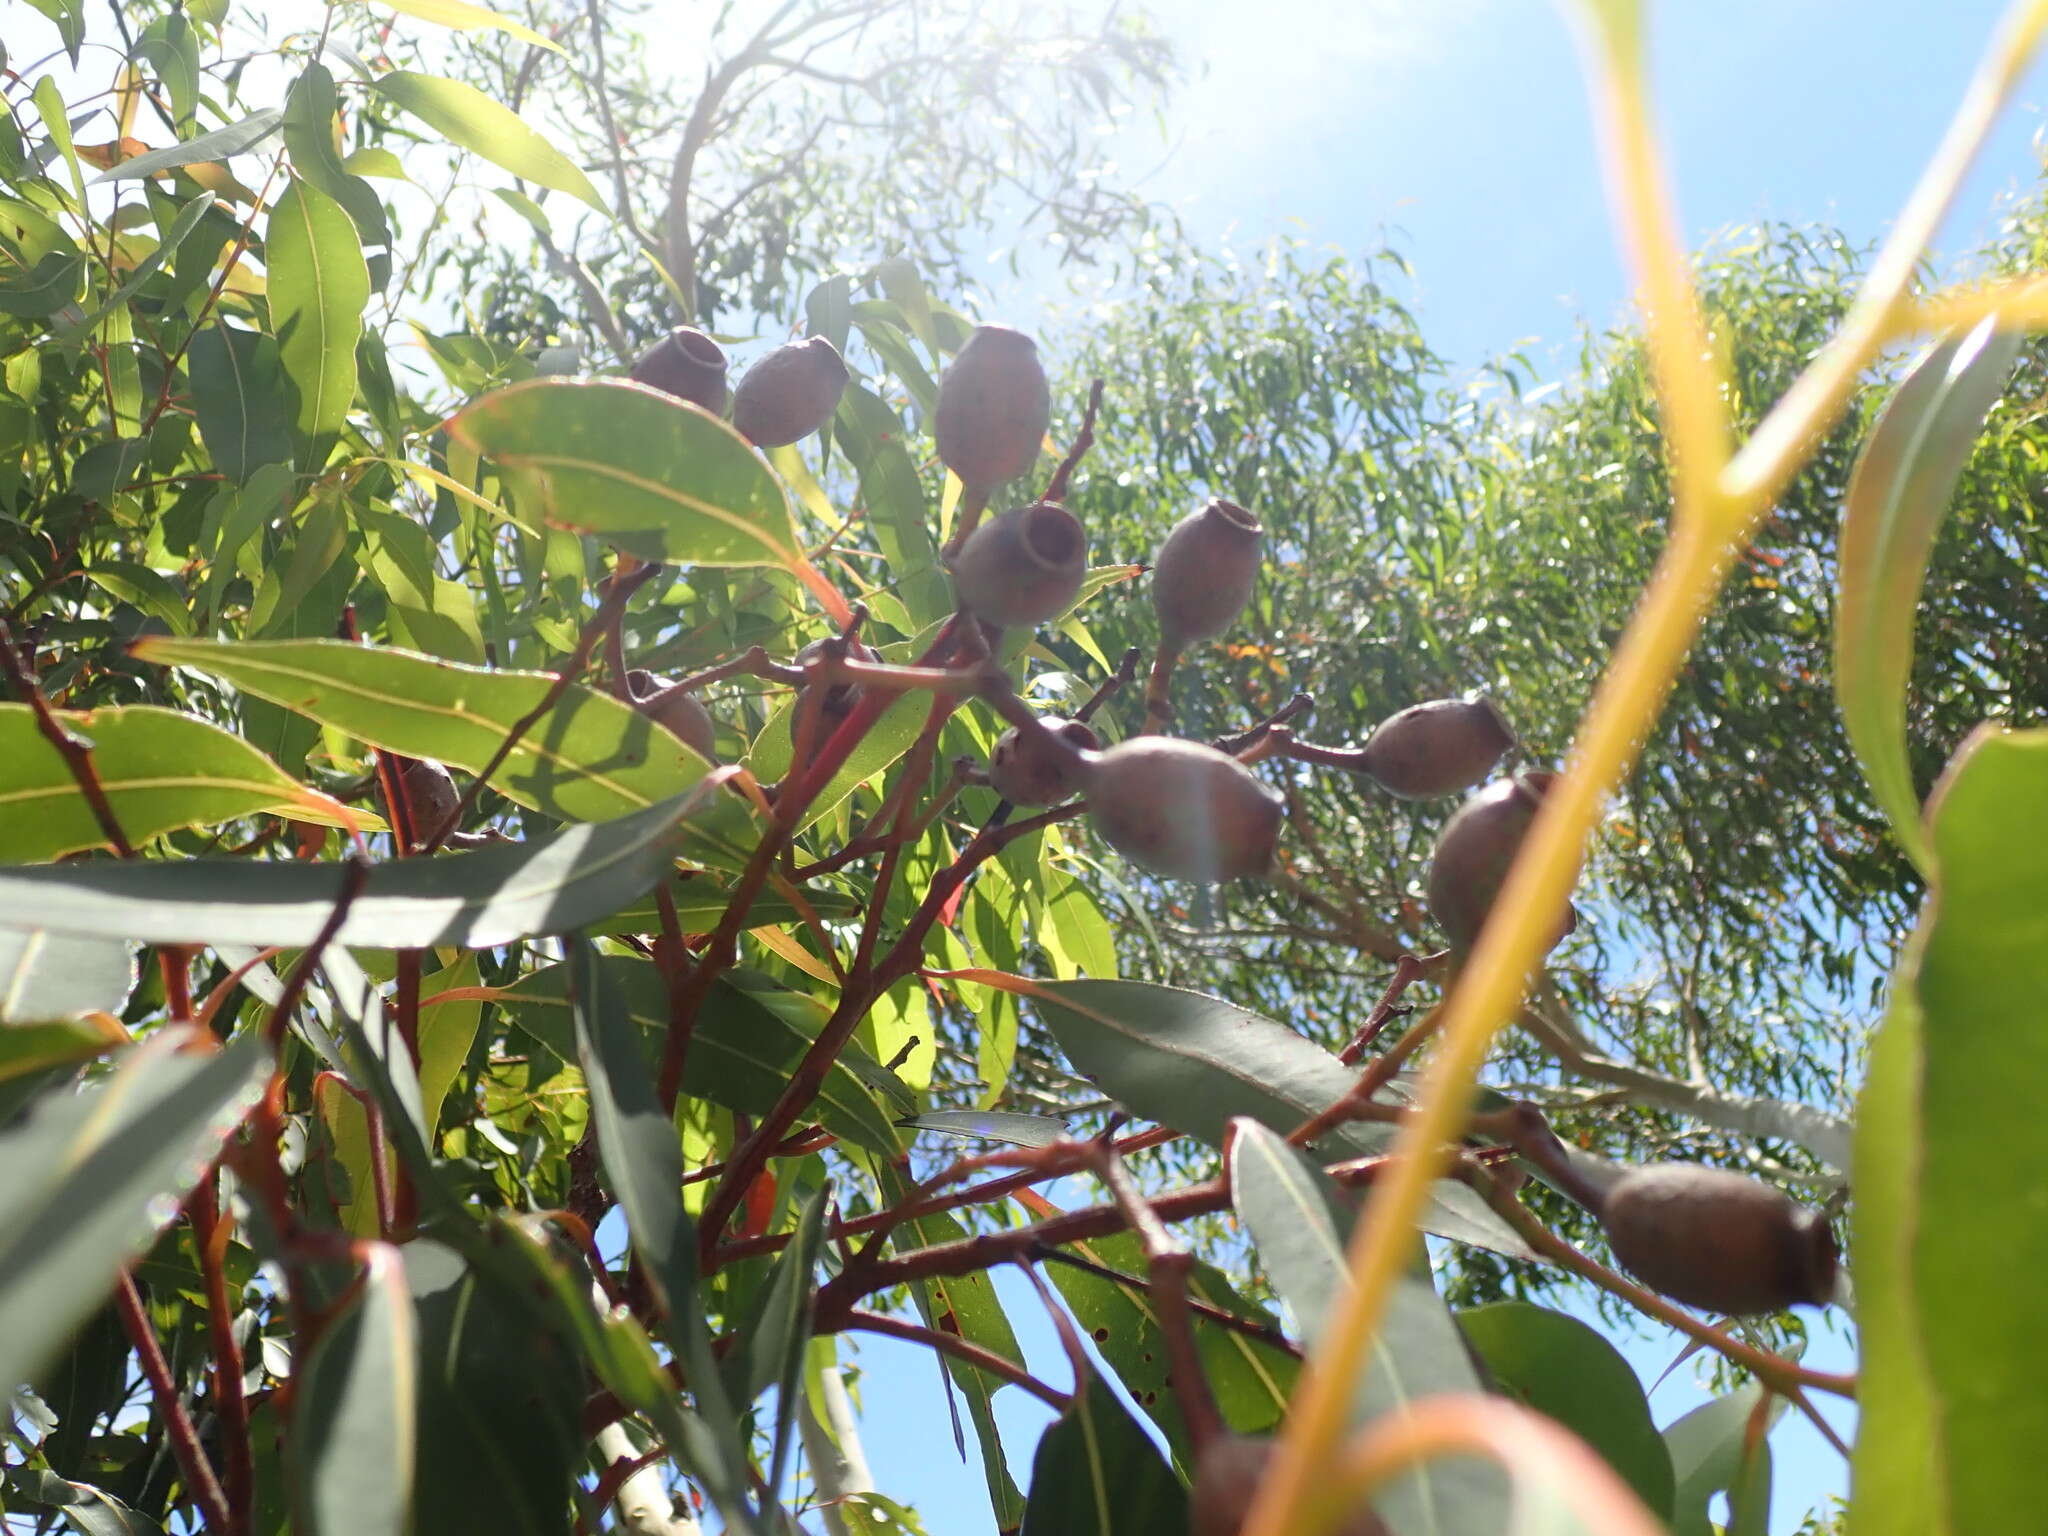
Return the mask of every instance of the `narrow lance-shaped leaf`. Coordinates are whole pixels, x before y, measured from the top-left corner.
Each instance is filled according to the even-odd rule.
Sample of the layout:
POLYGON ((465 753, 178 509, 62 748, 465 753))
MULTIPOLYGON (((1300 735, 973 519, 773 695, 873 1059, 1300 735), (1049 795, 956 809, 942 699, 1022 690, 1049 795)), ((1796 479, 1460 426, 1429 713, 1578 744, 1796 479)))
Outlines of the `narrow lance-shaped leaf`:
POLYGON ((1930 858, 1907 754, 1906 709, 1914 646, 1914 618, 1931 553, 1955 487, 1984 421, 2003 389, 2021 338, 1986 320, 1966 335, 1941 341, 1915 364, 1881 414, 1855 466, 1844 505, 1839 554, 1839 591, 1834 639, 1834 686, 1852 747, 1899 840, 1925 874, 1930 858))
POLYGON ((462 0, 370 0, 377 6, 456 31, 499 30, 528 43, 559 53, 564 52, 560 44, 540 34, 518 21, 499 12, 462 0))
MULTIPOLYGON (((330 640, 291 640, 238 643, 148 638, 132 647, 142 660, 194 668, 390 751, 477 772, 493 759, 513 726, 541 703, 556 681, 547 673, 487 670, 398 650, 330 640)), ((690 789, 702 780, 710 766, 673 735, 612 696, 577 683, 524 735, 492 778, 492 786, 516 802, 568 820, 604 820, 640 810, 690 789)), ((737 796, 720 796, 691 826, 690 856, 739 866, 754 846, 753 818, 737 796)))
MULTIPOLYGON (((1256 1244, 1261 1263, 1312 1343, 1344 1301, 1351 1284, 1346 1249, 1354 1214, 1333 1182, 1294 1148, 1256 1121, 1238 1120, 1229 1159, 1233 1204, 1256 1244)), ((1397 1284, 1354 1395, 1353 1422, 1368 1423, 1436 1394, 1477 1392, 1480 1385, 1456 1326, 1423 1265, 1406 1273, 1397 1284)), ((1493 1466, 1462 1459, 1432 1459, 1387 1483, 1374 1504, 1403 1536, 1457 1536, 1506 1528, 1507 1505, 1504 1481, 1493 1466)))
POLYGON ((1063 1416, 1045 1431, 1034 1458, 1032 1480, 1024 1514, 1022 1536, 1183 1536, 1188 1528, 1187 1494, 1148 1436, 1110 1390, 1092 1373, 1063 1416))
POLYGON ((0 1166, 12 1171, 0 1195, 0 1313, 9 1323, 0 1333, 0 1381, 26 1382, 108 1295, 118 1272, 170 1215, 218 1144, 244 1113, 269 1061, 258 1040, 244 1040, 216 1053, 196 1050, 193 1030, 172 1025, 123 1055, 111 1078, 84 1093, 46 1095, 0 1136, 0 1166))
POLYGON ((697 1295, 697 1235, 681 1199, 682 1157, 676 1126, 660 1105, 633 1026, 611 976, 586 938, 569 940, 578 1062, 583 1071, 603 1166, 668 1327, 669 1339, 691 1382, 697 1404, 689 1444, 671 1447, 706 1485, 714 1503, 733 1530, 752 1532, 756 1526, 747 1497, 749 1459, 739 1439, 736 1416, 726 1398, 697 1295))
POLYGON ((1966 742, 1930 797, 1928 828, 1934 857, 1932 894, 1892 984, 1890 1010, 1878 1033, 1858 1128, 1853 1253, 1865 1363, 1853 1481, 1852 1528, 1859 1536, 1996 1530, 2015 1510, 2039 1507, 2048 1484, 2039 1448, 2048 1432, 2048 1394, 2042 1393, 2038 1363, 2048 1349, 2048 1316, 2038 1304, 2038 1278, 2048 1264, 2048 1224, 2038 1220, 2039 1084, 2048 1072, 2048 1037, 2041 1029, 2042 997, 2048 994, 2048 945, 2041 942, 2048 881, 2048 730, 2008 733, 1987 725, 1966 742))
POLYGON ((375 89, 458 145, 527 180, 574 196, 602 214, 609 211, 585 173, 513 112, 472 86, 447 78, 407 71, 394 71, 376 79, 375 89))
MULTIPOLYGON (((484 949, 530 936, 573 931, 615 913, 660 881, 671 867, 679 836, 676 827, 718 792, 709 778, 699 788, 619 820, 574 826, 549 836, 469 853, 380 863, 370 871, 335 938, 344 946, 411 949, 441 944, 484 949)), ((220 859, 101 862, 0 870, 0 926, 39 924, 51 932, 119 936, 149 943, 304 946, 322 930, 344 885, 344 870, 338 864, 220 859)))
POLYGON ((1773 1461, 1768 1443, 1760 1438, 1752 1449, 1748 1440, 1751 1421, 1762 1393, 1753 1383, 1690 1412, 1663 1431, 1676 1482, 1671 1521, 1672 1536, 1766 1536, 1769 1526, 1773 1461), (1716 1494, 1725 1494, 1733 1517, 1724 1530, 1709 1514, 1709 1505, 1716 1494))
POLYGON ((296 1378, 289 1449, 297 1527, 314 1536, 401 1536, 407 1530, 414 1466, 417 1367, 413 1307, 398 1249, 379 1241, 359 1246, 365 1270, 348 1311, 323 1332, 296 1378))
POLYGON ((356 349, 371 288, 357 227, 342 206, 304 180, 294 181, 271 210, 265 249, 271 319, 285 373, 296 395, 296 428, 314 444, 312 464, 325 457, 320 443, 342 428, 356 390, 356 349))
POLYGON ((106 929, 82 936, 59 935, 36 929, 0 930, 0 1024, 19 1024, 62 1019, 93 1012, 118 1013, 124 1006, 137 978, 133 945, 105 937, 106 929))
POLYGON ((276 131, 283 114, 281 109, 267 108, 253 113, 235 123, 182 142, 128 159, 100 174, 95 181, 118 180, 149 176, 188 165, 227 159, 255 148, 276 131))
POLYGON ((648 558, 718 566, 776 565, 796 569, 804 559, 785 492, 760 454, 723 421, 668 394, 620 380, 530 380, 488 393, 449 419, 449 436, 493 460, 518 491, 514 513, 529 527, 549 526, 597 534, 648 558))
MULTIPOLYGON (((978 972, 974 976, 1036 1000, 1041 1017, 1075 1067, 1135 1113, 1222 1147, 1230 1119, 1244 1115, 1285 1134, 1351 1091, 1356 1076, 1333 1056, 1287 1027, 1215 997, 1147 983, 1088 980, 1045 982, 978 972)), ((1423 1224, 1433 1233, 1520 1257, 1531 1257, 1528 1248, 1473 1190, 1453 1181, 1441 1180, 1434 1186, 1423 1224)), ((1376 1122, 1352 1122, 1330 1133, 1322 1143, 1343 1157, 1378 1155, 1391 1144, 1392 1127, 1376 1122)))
MULTIPOLYGON (((287 402, 283 370, 275 337, 216 322, 195 334, 188 349, 187 364, 201 438, 216 467, 228 480, 244 485, 263 466, 288 464, 292 456, 291 415, 287 402)), ((224 550, 221 557, 231 556, 235 550, 224 550)))
MULTIPOLYGON (((138 705, 59 714, 58 719, 91 746, 93 768, 115 817, 131 842, 139 843, 180 827, 223 824, 264 810, 322 825, 382 827, 375 815, 352 813, 329 796, 293 781, 250 744, 204 720, 162 707, 138 705)), ((0 704, 0 862, 29 863, 107 844, 106 837, 63 757, 43 738, 29 705, 0 704)))

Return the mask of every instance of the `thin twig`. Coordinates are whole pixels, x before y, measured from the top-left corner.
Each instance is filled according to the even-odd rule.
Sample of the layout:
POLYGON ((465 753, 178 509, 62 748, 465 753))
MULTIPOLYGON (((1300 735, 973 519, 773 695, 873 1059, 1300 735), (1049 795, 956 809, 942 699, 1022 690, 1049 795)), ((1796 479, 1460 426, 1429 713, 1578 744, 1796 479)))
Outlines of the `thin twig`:
POLYGON ((117 820, 93 764, 90 744, 72 734, 55 715, 34 671, 24 658, 9 627, 0 620, 0 665, 17 695, 32 708, 41 735, 56 750, 88 804, 103 836, 121 858, 133 859, 137 852, 117 820))
POLYGON ((597 613, 583 626, 575 650, 539 703, 512 725, 487 764, 475 776, 448 817, 420 849, 422 856, 434 853, 461 824, 490 779, 533 726, 550 713, 587 667, 591 652, 610 625, 613 613, 622 611, 630 597, 664 568, 658 564, 645 564, 629 572, 614 571, 597 613))
POLYGON ((195 1427, 185 1408, 130 1271, 121 1270, 115 1295, 121 1320, 140 1361, 189 1493, 205 1514, 208 1524, 225 1535, 235 1528, 224 1492, 201 1446, 195 1427))
POLYGON ((953 1332, 930 1328, 906 1320, 855 1308, 831 1331, 860 1331, 891 1337, 918 1344, 952 1356, 1006 1382, 1017 1385, 1058 1411, 1065 1412, 1070 1398, 1034 1376, 1023 1367, 953 1332))
POLYGON ((1054 472, 1041 499, 1047 502, 1064 503, 1071 476, 1095 441, 1094 429, 1097 413, 1104 393, 1104 381, 1099 377, 1093 380, 1080 428, 1068 452, 1054 472))

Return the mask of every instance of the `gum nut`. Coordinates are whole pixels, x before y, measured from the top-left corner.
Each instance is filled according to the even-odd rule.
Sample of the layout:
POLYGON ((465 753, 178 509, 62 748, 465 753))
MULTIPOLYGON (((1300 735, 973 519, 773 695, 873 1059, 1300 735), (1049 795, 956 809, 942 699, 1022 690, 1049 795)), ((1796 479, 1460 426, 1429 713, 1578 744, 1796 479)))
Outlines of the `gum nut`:
POLYGON ((765 448, 791 444, 819 430, 832 416, 849 377, 842 358, 827 338, 815 336, 775 348, 753 365, 741 379, 733 398, 733 426, 755 446, 765 448))
MULTIPOLYGON (((1533 772, 1491 783, 1467 799, 1441 831, 1432 855, 1427 884, 1428 906, 1456 950, 1468 950, 1477 937, 1554 774, 1533 772)), ((1551 949, 1576 927, 1576 913, 1569 908, 1550 941, 1551 949)))
MULTIPOLYGON (((1079 792, 1080 768, 1071 757, 1025 735, 1014 725, 999 738, 990 757, 990 781, 999 794, 1015 805, 1033 807, 1053 805, 1079 792)), ((1100 748, 1099 737, 1085 724, 1056 716, 1045 716, 1040 720, 1048 731, 1086 752, 1100 748)))
POLYGON ((1050 420, 1050 390, 1034 341, 1023 333, 1001 325, 976 327, 942 375, 934 413, 934 432, 940 459, 966 485, 985 490, 1025 474, 1036 463, 1050 420))
MULTIPOLYGON (((861 697, 862 691, 858 684, 847 682, 829 684, 821 708, 821 718, 828 727, 835 724, 849 714, 861 697)), ((810 642, 800 649, 792 659, 792 664, 802 666, 827 653, 827 647, 835 643, 824 638, 810 642)), ((853 659, 874 662, 882 660, 878 651, 856 640, 850 643, 846 654, 853 659)), ((798 697, 800 706, 806 689, 800 689, 798 697)))
POLYGON ((716 723, 694 691, 679 684, 669 684, 634 699, 634 708, 675 735, 700 756, 715 761, 716 723))
POLYGON ((1029 628, 1058 616, 1074 603, 1086 573, 1087 543, 1086 532, 1070 512, 1056 503, 1040 502, 1006 512, 979 525, 955 558, 953 576, 958 606, 997 628, 1029 628))
POLYGON ((1231 627, 1250 599, 1262 556, 1262 527, 1253 512, 1217 498, 1174 525, 1156 555, 1149 588, 1165 642, 1176 649, 1190 641, 1213 638, 1231 627))
POLYGON ((726 405, 728 360, 721 346, 706 333, 692 326, 677 327, 637 359, 630 372, 630 378, 694 404, 715 415, 722 414, 726 405))
POLYGON ((438 761, 423 759, 407 759, 401 773, 401 782, 410 811, 415 844, 421 844, 433 836, 455 811, 460 801, 460 796, 450 772, 438 761))
POLYGON ((1620 1265, 1664 1296, 1705 1311, 1731 1315, 1770 1314, 1797 1304, 1824 1305, 1834 1295, 1837 1252, 1830 1226, 1820 1212, 1799 1204, 1775 1188, 1727 1170, 1684 1164, 1662 1164, 1631 1170, 1608 1188, 1600 1215, 1620 1265))
POLYGON ((1084 780, 1091 820, 1104 839, 1131 861, 1164 877, 1209 883, 1262 876, 1270 870, 1283 818, 1283 799, 1235 759, 1204 744, 1148 734, 1127 740, 1091 759, 1084 780))
POLYGON ((1394 796, 1411 799, 1432 798, 1465 792, 1482 783, 1513 743, 1515 737, 1496 707, 1483 697, 1432 700, 1405 708, 1379 724, 1359 753, 1364 772, 1394 796))

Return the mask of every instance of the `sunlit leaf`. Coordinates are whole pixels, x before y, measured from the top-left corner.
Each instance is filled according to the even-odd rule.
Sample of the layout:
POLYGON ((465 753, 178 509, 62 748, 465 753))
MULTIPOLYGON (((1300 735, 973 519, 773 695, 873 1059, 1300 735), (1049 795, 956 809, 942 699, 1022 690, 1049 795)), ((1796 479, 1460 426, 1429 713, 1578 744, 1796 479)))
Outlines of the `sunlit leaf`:
POLYGON ((465 82, 407 71, 392 71, 373 82, 376 90, 459 146, 524 179, 574 196, 602 214, 608 211, 587 175, 517 114, 465 82))
POLYGON ((1901 843, 1925 873, 1930 859, 1907 753, 1906 707, 1914 647, 1914 622, 1927 565, 1956 484, 1988 414, 2005 387, 2021 338, 1986 321, 1966 336, 1942 341, 1915 364, 1877 420, 1850 480, 1841 526, 1834 659, 1836 694, 1852 746, 1901 843))
POLYGON ((271 318, 284 372, 296 394, 296 426, 315 443, 341 429, 354 398, 356 386, 356 347, 371 286, 356 226, 342 206, 304 180, 294 181, 271 210, 265 251, 271 318))
MULTIPOLYGON (((380 827, 375 815, 354 814, 328 796, 292 780, 247 742, 201 719, 162 707, 138 705, 59 714, 67 728, 91 743, 93 767, 115 817, 131 842, 140 842, 180 827, 221 824, 266 811, 321 825, 380 827)), ((108 842, 62 756, 42 737, 29 705, 0 704, 0 861, 27 864, 108 842)))
POLYGON ((235 123, 164 148, 133 157, 101 173, 94 181, 120 180, 154 175, 184 166, 227 159, 257 147, 276 130, 283 116, 282 109, 266 108, 252 113, 235 123))
POLYGON ((560 45, 514 19, 494 10, 462 0, 369 0, 374 4, 404 15, 457 31, 500 30, 523 41, 560 53, 560 45))

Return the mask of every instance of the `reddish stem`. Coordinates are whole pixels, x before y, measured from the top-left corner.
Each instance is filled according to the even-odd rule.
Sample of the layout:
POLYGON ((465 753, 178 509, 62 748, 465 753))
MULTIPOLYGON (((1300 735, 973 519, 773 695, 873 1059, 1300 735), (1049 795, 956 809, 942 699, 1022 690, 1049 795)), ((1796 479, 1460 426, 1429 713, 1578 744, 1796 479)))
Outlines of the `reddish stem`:
POLYGON ((209 1526, 227 1536, 236 1529, 224 1492, 201 1447, 196 1430, 180 1398, 177 1387, 131 1274, 124 1268, 117 1283, 116 1300, 122 1323, 151 1387, 154 1402, 165 1423, 167 1435, 188 1491, 201 1509, 209 1526))

